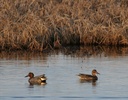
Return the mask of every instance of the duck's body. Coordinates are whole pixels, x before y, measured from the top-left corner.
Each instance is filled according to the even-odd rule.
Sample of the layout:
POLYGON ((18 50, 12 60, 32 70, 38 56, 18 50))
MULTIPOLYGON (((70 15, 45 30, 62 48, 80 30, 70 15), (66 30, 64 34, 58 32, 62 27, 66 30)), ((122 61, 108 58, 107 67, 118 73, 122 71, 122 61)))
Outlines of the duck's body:
POLYGON ((46 83, 47 78, 45 76, 45 74, 44 74, 37 76, 34 77, 34 74, 32 72, 28 72, 30 73, 26 76, 24 77, 29 77, 29 78, 28 82, 32 85, 36 84, 40 85, 46 83))
POLYGON ((97 76, 87 75, 89 74, 84 74, 80 73, 78 76, 81 78, 79 79, 91 80, 98 80, 98 77, 97 76))
POLYGON ((81 73, 78 75, 80 79, 83 79, 88 81, 93 80, 98 80, 98 76, 97 78, 96 74, 100 74, 95 70, 96 69, 92 70, 92 75, 87 74, 83 74, 81 73))

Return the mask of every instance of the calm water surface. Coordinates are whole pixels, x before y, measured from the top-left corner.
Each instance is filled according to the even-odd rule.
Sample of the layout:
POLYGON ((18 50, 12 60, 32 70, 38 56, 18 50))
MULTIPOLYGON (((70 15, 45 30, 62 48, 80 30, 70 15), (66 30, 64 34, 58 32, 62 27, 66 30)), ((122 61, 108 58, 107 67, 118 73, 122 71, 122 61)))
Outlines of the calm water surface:
POLYGON ((16 52, 11 52, 5 53, 7 52, 1 52, 0 55, 0 100, 69 100, 67 99, 74 100, 86 100, 84 99, 93 100, 113 100, 117 99, 122 100, 128 100, 128 72, 127 74, 128 68, 128 55, 127 50, 106 50, 106 49, 102 51, 93 49, 89 50, 85 48, 76 48, 78 49, 72 51, 72 49, 67 49, 63 51, 50 51, 50 53, 36 53, 20 52, 22 53, 16 52), (35 75, 39 75, 45 73, 48 79, 46 85, 38 85, 30 86, 28 82, 28 78, 23 77, 28 74, 31 70, 35 75), (81 82, 76 74, 81 73, 85 73, 90 74, 92 69, 96 68, 99 73, 100 71, 100 75, 98 75, 99 80, 95 83, 81 82))

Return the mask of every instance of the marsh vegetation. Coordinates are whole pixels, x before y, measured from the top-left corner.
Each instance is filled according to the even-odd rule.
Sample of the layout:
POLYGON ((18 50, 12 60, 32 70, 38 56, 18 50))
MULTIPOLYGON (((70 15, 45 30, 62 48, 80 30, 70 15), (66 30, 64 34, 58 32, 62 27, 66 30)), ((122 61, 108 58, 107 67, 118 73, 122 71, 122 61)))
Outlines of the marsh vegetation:
POLYGON ((0 49, 3 50, 31 50, 42 51, 47 49, 48 48, 54 49, 54 45, 57 44, 62 47, 68 45, 94 45, 117 46, 127 46, 128 44, 128 1, 126 0, 0 0, 0 49))

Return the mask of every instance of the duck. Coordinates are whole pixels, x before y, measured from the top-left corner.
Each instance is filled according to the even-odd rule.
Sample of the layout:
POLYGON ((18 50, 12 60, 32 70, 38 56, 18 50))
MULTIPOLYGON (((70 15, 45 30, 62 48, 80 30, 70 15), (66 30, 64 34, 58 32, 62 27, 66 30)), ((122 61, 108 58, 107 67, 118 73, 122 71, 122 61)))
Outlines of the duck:
POLYGON ((92 75, 86 74, 81 73, 79 74, 78 75, 81 80, 91 81, 95 81, 98 80, 98 76, 97 78, 96 74, 100 74, 99 71, 98 73, 96 69, 93 69, 92 71, 92 75))
POLYGON ((46 78, 45 74, 40 75, 38 76, 34 76, 34 73, 33 72, 29 72, 28 75, 24 76, 27 77, 29 77, 28 82, 31 84, 29 85, 39 84, 37 85, 46 84, 46 82, 47 78, 46 78))

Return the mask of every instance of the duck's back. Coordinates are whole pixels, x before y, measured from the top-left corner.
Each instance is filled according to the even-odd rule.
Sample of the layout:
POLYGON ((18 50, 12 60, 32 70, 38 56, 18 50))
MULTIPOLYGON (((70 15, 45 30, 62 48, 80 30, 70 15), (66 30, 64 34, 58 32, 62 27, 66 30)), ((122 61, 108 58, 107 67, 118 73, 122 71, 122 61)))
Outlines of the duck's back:
POLYGON ((80 73, 78 76, 81 78, 79 79, 91 80, 97 80, 99 78, 97 76, 93 76, 88 74, 84 74, 80 73))

